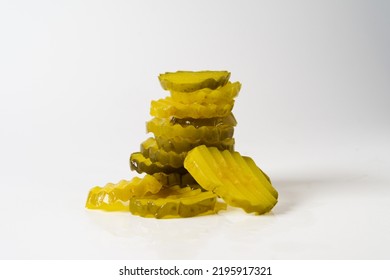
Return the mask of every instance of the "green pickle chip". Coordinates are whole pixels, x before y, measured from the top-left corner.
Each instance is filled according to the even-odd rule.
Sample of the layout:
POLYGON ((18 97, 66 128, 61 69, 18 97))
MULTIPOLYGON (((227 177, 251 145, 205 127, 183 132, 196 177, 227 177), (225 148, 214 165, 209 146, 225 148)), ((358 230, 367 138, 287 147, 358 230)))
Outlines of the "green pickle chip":
POLYGON ((179 186, 173 186, 175 187, 168 188, 161 191, 156 195, 147 195, 141 198, 134 197, 130 199, 129 208, 132 214, 144 217, 161 219, 162 218, 170 218, 191 217, 200 215, 213 214, 223 209, 226 209, 226 205, 217 201, 217 196, 211 192, 203 191, 199 188, 186 187, 182 188, 179 186))
POLYGON ((243 208, 248 213, 253 212, 258 214, 262 214, 268 212, 274 207, 277 202, 278 196, 277 192, 266 177, 256 165, 252 159, 248 157, 244 158, 238 152, 220 151, 214 147, 207 147, 203 145, 195 148, 189 152, 184 162, 184 166, 200 185, 205 189, 213 192, 222 197, 225 202, 232 206, 243 208))
POLYGON ((230 77, 230 72, 226 71, 178 71, 176 72, 167 72, 158 76, 159 80, 162 87, 166 90, 172 90, 186 92, 190 92, 204 88, 214 89, 227 83, 230 77))

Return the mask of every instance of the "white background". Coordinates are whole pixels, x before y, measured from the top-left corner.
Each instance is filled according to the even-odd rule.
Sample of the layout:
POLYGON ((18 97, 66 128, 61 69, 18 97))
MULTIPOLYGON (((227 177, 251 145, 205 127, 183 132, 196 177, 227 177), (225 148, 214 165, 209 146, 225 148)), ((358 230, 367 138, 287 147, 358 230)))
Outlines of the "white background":
POLYGON ((387 1, 97 1, 0 1, 0 259, 390 259, 390 110, 390 5, 387 1), (258 165, 269 174, 281 197, 271 214, 255 217, 233 208, 214 216, 171 220, 144 219, 124 213, 108 213, 84 210, 84 205, 90 187, 138 175, 129 171, 128 158, 145 138, 145 123, 149 118, 150 101, 168 95, 160 87, 157 77, 160 72, 181 70, 221 69, 231 71, 231 81, 239 81, 244 85, 233 109, 238 123, 235 133, 237 151, 254 158, 258 165))

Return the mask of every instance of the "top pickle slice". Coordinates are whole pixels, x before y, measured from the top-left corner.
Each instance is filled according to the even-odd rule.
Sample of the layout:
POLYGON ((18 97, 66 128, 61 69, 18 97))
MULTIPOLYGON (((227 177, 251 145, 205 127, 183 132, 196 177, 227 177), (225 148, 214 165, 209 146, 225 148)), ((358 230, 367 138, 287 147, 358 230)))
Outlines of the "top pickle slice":
POLYGON ((227 103, 234 99, 238 94, 241 88, 241 84, 238 82, 233 83, 229 82, 227 84, 218 88, 214 89, 206 88, 191 92, 170 91, 172 99, 178 102, 186 104, 198 103, 201 104, 212 104, 227 103))
POLYGON ((220 151, 213 147, 207 147, 203 145, 195 148, 188 153, 184 162, 184 166, 201 186, 203 188, 213 192, 222 197, 225 202, 232 206, 239 207, 249 213, 253 212, 258 214, 262 214, 270 211, 276 205, 278 196, 276 191, 264 175, 253 162, 243 158, 238 152, 220 151))
POLYGON ((157 173, 163 172, 164 173, 178 173, 183 174, 187 173, 186 169, 183 167, 179 167, 177 168, 170 165, 165 165, 159 162, 153 162, 150 158, 146 157, 141 153, 139 152, 135 152, 130 155, 130 159, 129 161, 130 165, 130 169, 135 171, 141 174, 142 173, 152 174, 157 173))
POLYGON ((204 88, 214 89, 227 83, 230 77, 230 72, 226 71, 178 71, 176 72, 168 72, 159 75, 159 80, 162 87, 166 90, 172 90, 184 92, 190 92, 204 88))

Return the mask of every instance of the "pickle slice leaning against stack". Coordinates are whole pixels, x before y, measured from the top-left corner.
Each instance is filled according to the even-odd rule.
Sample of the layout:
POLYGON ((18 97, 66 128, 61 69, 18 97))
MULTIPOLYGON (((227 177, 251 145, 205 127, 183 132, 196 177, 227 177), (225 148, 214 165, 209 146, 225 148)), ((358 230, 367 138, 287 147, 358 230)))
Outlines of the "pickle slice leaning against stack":
POLYGON ((252 159, 248 157, 242 157, 238 152, 220 151, 214 147, 207 147, 203 145, 195 148, 189 152, 184 162, 184 166, 201 186, 205 189, 213 192, 222 197, 225 202, 232 206, 239 207, 249 213, 253 212, 259 214, 263 214, 268 212, 277 204, 278 194, 262 171, 257 167, 252 159))

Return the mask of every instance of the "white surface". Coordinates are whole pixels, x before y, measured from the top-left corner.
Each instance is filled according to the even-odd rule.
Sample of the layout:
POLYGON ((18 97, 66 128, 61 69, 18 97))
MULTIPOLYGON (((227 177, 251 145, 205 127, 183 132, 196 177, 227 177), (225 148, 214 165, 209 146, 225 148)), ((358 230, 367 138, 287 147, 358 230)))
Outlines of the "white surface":
POLYGON ((389 2, 383 1, 185 1, 2 1, 0 5, 0 155, 1 185, 0 222, 0 259, 325 259, 390 259, 390 254, 390 151, 389 110, 390 73, 389 2), (151 220, 125 214, 85 211, 84 204, 89 188, 137 175, 129 172, 128 157, 146 137, 144 125, 147 119, 150 101, 167 95, 158 84, 157 75, 162 72, 179 70, 226 69, 232 72, 232 80, 242 82, 243 87, 233 110, 239 123, 235 133, 237 150, 252 157, 269 174, 280 194, 279 202, 270 215, 253 216, 232 208, 215 216, 173 220, 151 220))

